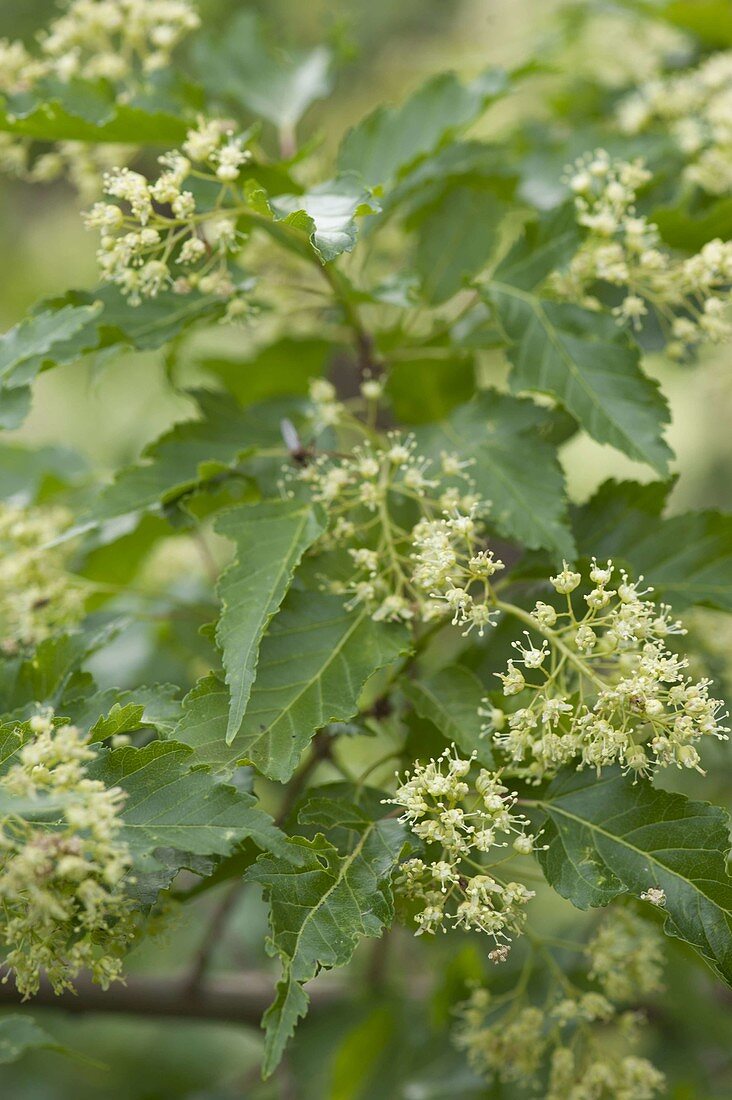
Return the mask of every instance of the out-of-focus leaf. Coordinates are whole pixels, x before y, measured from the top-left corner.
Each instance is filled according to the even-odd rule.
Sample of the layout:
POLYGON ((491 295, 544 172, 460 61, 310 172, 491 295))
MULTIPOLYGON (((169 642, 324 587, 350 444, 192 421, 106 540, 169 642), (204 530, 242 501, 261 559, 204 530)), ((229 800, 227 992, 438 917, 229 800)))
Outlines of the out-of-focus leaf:
POLYGON ((58 1041, 26 1015, 12 1014, 0 1018, 0 1064, 5 1065, 16 1061, 29 1052, 40 1050, 46 1050, 73 1057, 79 1057, 76 1053, 58 1041))
POLYGON ((71 141, 162 145, 168 147, 177 145, 183 140, 188 127, 184 118, 167 110, 151 108, 147 109, 127 103, 120 103, 111 85, 105 81, 87 81, 75 79, 70 81, 46 80, 40 82, 31 90, 6 97, 0 108, 0 130, 44 141, 71 141))
POLYGON ((220 298, 195 294, 183 297, 167 291, 134 307, 114 287, 106 286, 94 292, 71 291, 63 297, 39 303, 27 318, 0 339, 0 427, 16 428, 30 410, 30 384, 44 367, 64 365, 75 361, 84 355, 118 347, 130 347, 141 350, 159 347, 200 320, 221 316, 225 307, 220 298))
POLYGON ((415 349, 415 358, 396 361, 391 366, 386 383, 385 391, 391 403, 396 418, 400 423, 420 424, 441 419, 448 415, 455 406, 465 402, 473 395, 475 388, 475 370, 472 356, 456 351, 444 358, 420 357, 419 351, 415 349))
POLYGON ((416 268, 421 278, 423 295, 430 304, 442 303, 460 290, 470 276, 474 275, 486 265, 498 242, 501 222, 507 206, 489 190, 472 186, 460 185, 448 190, 434 207, 430 209, 420 224, 416 258, 416 268))
POLYGON ((60 489, 78 486, 90 477, 90 468, 84 457, 68 447, 51 445, 34 448, 18 444, 0 444, 0 499, 21 506, 26 506, 35 502, 40 498, 45 501, 60 489))
POLYGON ((365 118, 346 134, 339 150, 338 162, 340 170, 356 172, 370 186, 387 184, 418 159, 438 148, 443 141, 471 124, 488 105, 508 90, 509 82, 506 73, 499 69, 488 69, 469 85, 463 85, 453 73, 440 74, 430 79, 399 107, 380 107, 365 118))
POLYGON ((278 50, 275 55, 264 38, 260 20, 255 12, 239 12, 230 23, 221 39, 215 43, 203 39, 196 43, 193 50, 202 83, 212 95, 242 106, 257 116, 268 120, 287 134, 291 134, 311 104, 327 95, 331 87, 331 59, 329 51, 322 46, 306 52, 278 50))
POLYGON ((250 356, 224 356, 200 358, 196 363, 201 369, 221 380, 227 391, 244 406, 275 397, 305 395, 311 378, 321 375, 333 351, 333 345, 319 338, 297 338, 285 337, 260 349, 250 356))
POLYGON ((532 290, 546 279, 551 272, 562 268, 573 256, 582 240, 573 203, 566 203, 529 222, 521 235, 495 269, 493 277, 498 281, 523 290, 532 290))
POLYGON ((202 480, 232 471, 239 461, 264 447, 275 450, 280 446, 284 459, 285 453, 281 440, 278 409, 271 410, 268 416, 262 408, 241 409, 228 394, 198 390, 195 396, 202 414, 200 419, 182 422, 171 429, 145 449, 141 461, 120 471, 114 481, 101 492, 89 518, 98 522, 135 511, 154 508, 194 488, 202 480))

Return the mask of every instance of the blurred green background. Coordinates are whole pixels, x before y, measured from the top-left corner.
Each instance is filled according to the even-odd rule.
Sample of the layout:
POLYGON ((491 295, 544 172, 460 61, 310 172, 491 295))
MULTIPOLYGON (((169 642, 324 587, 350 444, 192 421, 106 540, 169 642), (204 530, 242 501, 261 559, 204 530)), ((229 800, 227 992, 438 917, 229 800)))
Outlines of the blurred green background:
MULTIPOLYGON (((406 1100, 508 1095, 478 1088, 473 1078, 461 1083, 449 1052, 430 1049, 424 1019, 386 998, 376 1008, 314 1019, 302 1028, 287 1069, 266 1087, 258 1084, 259 1036, 244 1029, 222 1025, 72 1017, 38 1011, 35 1018, 71 1047, 87 1051, 106 1068, 90 1067, 49 1054, 38 1054, 1 1069, 0 1097, 12 1100, 88 1100, 103 1096, 123 1100, 230 1100, 233 1096, 266 1100, 361 1100, 402 1096, 406 1100), (394 1093, 381 1064, 402 1062, 405 1090, 394 1093), (353 1065, 363 1066, 362 1086, 356 1087, 353 1065)), ((468 78, 492 62, 510 66, 540 52, 563 58, 566 79, 590 75, 618 85, 647 75, 643 39, 633 35, 621 6, 610 4, 569 5, 558 0, 309 0, 199 0, 205 29, 214 32, 241 9, 260 10, 275 45, 303 47, 327 41, 338 59, 334 93, 308 113, 306 129, 321 136, 324 160, 347 127, 379 102, 399 100, 431 73, 452 68, 468 78)), ((95 468, 110 472, 132 459, 171 422, 189 413, 189 404, 170 390, 162 352, 120 357, 101 367, 86 362, 48 372, 39 381, 29 422, 12 438, 31 444, 67 444, 88 457, 95 468)), ((39 298, 95 283, 94 240, 81 226, 78 197, 65 183, 36 187, 0 178, 0 251, 4 258, 0 323, 9 328, 39 298)), ((673 420, 669 435, 681 475, 673 497, 674 508, 732 507, 732 382, 727 348, 708 349, 695 369, 648 363, 670 400, 673 420)), ((678 950, 666 1008, 664 1068, 681 1083, 672 1095, 678 1100, 731 1099, 724 1004, 705 976, 686 964, 678 950), (715 1081, 714 1092, 699 1091, 702 1071, 715 1081), (690 1065, 687 1050, 697 1044, 699 1065, 690 1065)), ((582 439, 571 442, 562 454, 572 498, 582 501, 607 476, 646 479, 653 475, 611 450, 582 439)), ((138 951, 131 968, 153 973, 173 973, 201 934, 196 912, 204 914, 217 899, 210 896, 173 918, 163 934, 138 951)), ((235 917, 230 947, 223 948, 217 961, 222 974, 235 967, 263 965, 264 916, 255 898, 246 897, 235 917)), ((0 0, 0 37, 31 39, 56 9, 49 0, 0 0)), ((517 111, 541 117, 557 77, 535 82, 503 112, 491 113, 490 127, 505 127, 517 111)), ((450 955, 439 942, 433 946, 446 991, 471 967, 470 948, 454 945, 450 955)), ((412 938, 407 931, 397 933, 392 957, 408 963, 412 938)), ((720 770, 711 785, 724 786, 723 751, 718 752, 720 770)), ((557 926, 567 918, 566 908, 555 898, 557 926)), ((444 1014, 438 998, 431 1012, 444 1014)))

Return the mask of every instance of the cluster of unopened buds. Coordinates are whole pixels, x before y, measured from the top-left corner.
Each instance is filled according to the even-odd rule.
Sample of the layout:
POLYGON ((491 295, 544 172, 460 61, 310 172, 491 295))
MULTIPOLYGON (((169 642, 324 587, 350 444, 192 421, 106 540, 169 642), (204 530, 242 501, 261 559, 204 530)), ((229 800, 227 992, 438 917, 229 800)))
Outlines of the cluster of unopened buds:
POLYGON ((231 260, 242 248, 243 238, 237 227, 237 215, 248 204, 235 185, 249 156, 244 136, 236 136, 230 122, 201 119, 197 129, 189 131, 181 151, 171 151, 158 158, 163 170, 154 182, 127 168, 114 169, 104 175, 103 192, 118 202, 98 202, 85 214, 85 226, 100 232, 100 245, 97 256, 103 280, 116 284, 134 305, 169 288, 181 295, 195 290, 229 300, 231 316, 247 311, 248 305, 241 293, 250 287, 250 279, 237 280, 231 260), (217 190, 203 205, 187 185, 195 178, 205 180, 217 190))
POLYGON ((588 948, 591 966, 587 979, 599 981, 600 989, 581 989, 565 978, 559 986, 553 981, 545 1003, 541 1007, 527 1002, 526 994, 492 995, 488 989, 477 987, 457 1011, 458 1021, 454 1036, 457 1047, 464 1051, 472 1069, 489 1080, 537 1089, 548 1100, 651 1100, 664 1090, 664 1076, 646 1059, 616 1048, 634 1049, 645 1021, 641 1013, 621 1007, 660 990, 662 951, 659 933, 630 913, 626 920, 611 913, 588 948), (646 952, 651 952, 651 960, 640 958, 646 952), (641 937, 637 943, 631 938, 634 932, 641 937))
POLYGON ((18 507, 8 504, 0 504, 0 649, 11 655, 19 646, 36 644, 61 627, 72 625, 83 616, 85 594, 82 584, 71 578, 67 571, 74 543, 63 542, 48 547, 69 525, 70 516, 64 509, 55 507, 18 507))
POLYGON ((599 283, 622 288, 625 296, 613 312, 618 321, 639 330, 650 312, 654 313, 667 340, 666 352, 673 358, 680 359, 703 341, 722 342, 732 337, 732 328, 726 318, 732 279, 732 243, 717 239, 707 242, 699 253, 687 258, 676 258, 663 246, 657 226, 635 210, 637 191, 652 177, 640 161, 630 162, 614 160, 602 149, 579 159, 568 171, 567 181, 574 196, 578 221, 589 233, 566 269, 551 276, 551 287, 559 297, 581 302, 590 309, 600 307, 594 292, 599 283))
MULTIPOLYGON (((437 462, 420 455, 414 438, 393 431, 379 442, 366 441, 341 458, 324 453, 285 473, 282 490, 292 494, 295 484, 305 485, 312 499, 326 506, 332 522, 329 532, 321 546, 346 547, 355 571, 347 581, 331 582, 331 589, 349 597, 349 606, 366 605, 375 620, 406 620, 427 621, 445 617, 482 633, 495 619, 486 602, 490 578, 504 565, 481 546, 482 516, 489 506, 476 495, 469 471, 472 462, 444 451, 437 462)), ((320 429, 343 423, 347 414, 330 383, 319 379, 310 390, 315 399, 315 420, 320 429)), ((367 401, 376 399, 370 389, 364 396, 367 401)))
POLYGON ((496 945, 490 956, 494 962, 506 961, 511 937, 521 932, 525 919, 525 905, 535 895, 520 882, 500 880, 484 861, 486 856, 495 856, 511 845, 513 855, 530 855, 536 848, 536 838, 525 830, 529 819, 516 811, 516 795, 503 785, 499 775, 481 768, 472 781, 473 760, 459 757, 454 745, 437 759, 417 765, 400 783, 393 797, 387 801, 403 810, 401 817, 430 853, 429 859, 413 858, 402 864, 397 886, 401 894, 422 907, 415 917, 419 935, 449 926, 478 930, 492 937, 496 945))
POLYGON ((719 51, 706 58, 696 68, 647 82, 624 98, 619 105, 617 116, 619 127, 625 134, 636 134, 655 126, 666 128, 689 161, 684 170, 685 178, 712 194, 725 195, 732 186, 732 114, 730 110, 732 99, 732 51, 719 51))
POLYGON ((601 566, 593 559, 588 578, 590 589, 572 598, 584 579, 566 565, 550 582, 559 598, 557 605, 538 602, 530 616, 541 643, 525 631, 525 641, 513 643, 519 656, 509 661, 506 673, 498 674, 505 694, 520 705, 509 713, 491 705, 483 713, 488 719, 484 728, 511 763, 511 770, 534 782, 572 761, 598 770, 615 763, 636 776, 670 765, 701 770, 696 744, 704 737, 728 738, 722 702, 709 696, 710 680, 694 681, 684 673, 689 662, 666 648, 669 635, 685 633, 679 622, 671 620, 668 607, 644 598, 651 590, 640 591, 624 572, 616 573, 611 562, 601 566))
POLYGON ((38 991, 41 971, 46 973, 56 993, 72 987, 73 980, 83 968, 104 988, 121 976, 121 958, 134 934, 132 909, 124 888, 132 862, 126 844, 121 840, 123 793, 87 776, 87 763, 95 757, 87 736, 71 725, 54 725, 52 714, 43 712, 18 729, 17 761, 0 780, 4 810, 0 823, 0 896, 2 920, 0 936, 5 946, 4 964, 13 975, 19 992, 27 997, 38 991), (48 825, 36 822, 46 803, 55 811, 48 825))

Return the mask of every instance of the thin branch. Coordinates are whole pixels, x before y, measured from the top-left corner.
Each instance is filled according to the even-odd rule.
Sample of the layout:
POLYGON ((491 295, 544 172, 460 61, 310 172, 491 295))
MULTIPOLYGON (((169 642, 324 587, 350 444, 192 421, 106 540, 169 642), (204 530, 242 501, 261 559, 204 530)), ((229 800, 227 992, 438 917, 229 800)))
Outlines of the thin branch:
MULTIPOLYGON (((122 1014, 140 1017, 177 1018, 228 1021, 259 1026, 262 1015, 273 998, 273 978, 265 972, 252 971, 210 981, 194 990, 181 985, 180 979, 137 976, 129 978, 126 984, 115 983, 105 991, 83 976, 76 981, 76 992, 56 995, 47 981, 43 980, 38 993, 29 1001, 24 1002, 10 980, 0 985, 0 1006, 52 1007, 73 1014, 122 1014)), ((342 987, 337 982, 327 981, 321 985, 316 984, 312 989, 314 1007, 321 1007, 338 999, 342 994, 342 987)))

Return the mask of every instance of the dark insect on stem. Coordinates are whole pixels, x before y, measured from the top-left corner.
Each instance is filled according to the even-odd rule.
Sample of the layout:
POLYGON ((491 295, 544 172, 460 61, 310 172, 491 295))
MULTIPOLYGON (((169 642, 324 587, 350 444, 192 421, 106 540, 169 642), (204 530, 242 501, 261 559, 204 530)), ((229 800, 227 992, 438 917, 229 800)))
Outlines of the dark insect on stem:
POLYGON ((314 456, 314 449, 303 444, 295 427, 289 419, 285 418, 280 421, 281 434, 290 457, 293 463, 298 466, 304 466, 308 464, 314 456))

